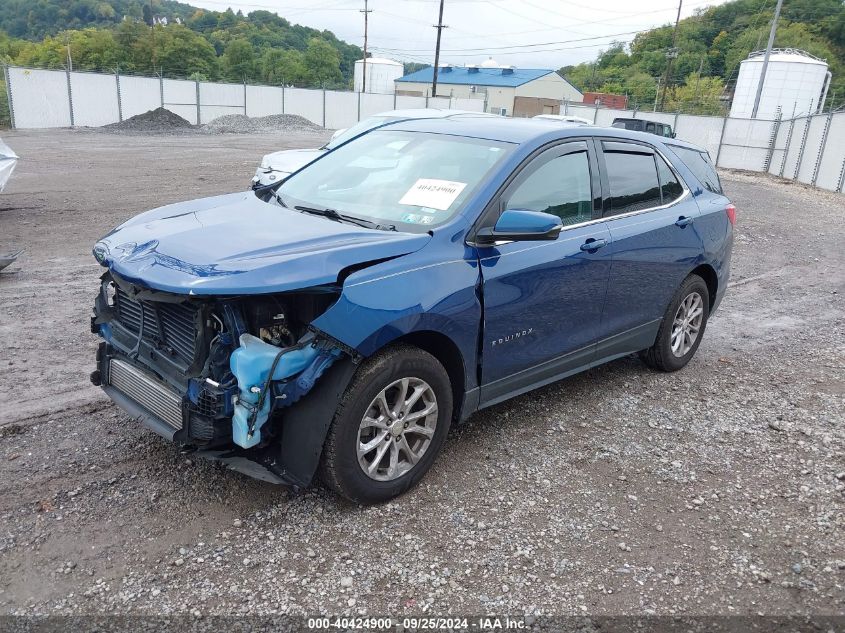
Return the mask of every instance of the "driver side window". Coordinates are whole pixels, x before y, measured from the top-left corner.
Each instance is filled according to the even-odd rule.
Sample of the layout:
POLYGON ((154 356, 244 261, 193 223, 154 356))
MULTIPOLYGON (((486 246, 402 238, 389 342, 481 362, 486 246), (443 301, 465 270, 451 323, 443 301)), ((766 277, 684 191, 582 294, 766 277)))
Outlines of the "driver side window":
POLYGON ((505 209, 520 209, 544 212, 558 216, 564 226, 578 224, 592 219, 592 198, 590 169, 587 151, 579 151, 552 158, 537 168, 512 191, 505 202, 505 209))

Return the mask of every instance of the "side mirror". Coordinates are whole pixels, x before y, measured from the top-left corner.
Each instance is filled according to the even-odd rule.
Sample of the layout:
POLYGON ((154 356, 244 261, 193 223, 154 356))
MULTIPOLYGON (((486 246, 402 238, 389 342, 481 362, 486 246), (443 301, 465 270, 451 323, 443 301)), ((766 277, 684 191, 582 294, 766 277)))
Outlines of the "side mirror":
POLYGON ((489 246, 498 241, 547 241, 556 240, 563 227, 559 217, 548 213, 519 209, 507 209, 501 215, 493 228, 486 228, 479 230, 476 236, 476 243, 483 246, 489 246))
POLYGON ((335 139, 347 130, 347 128, 340 128, 342 129, 337 129, 332 135, 330 141, 334 141, 335 139))

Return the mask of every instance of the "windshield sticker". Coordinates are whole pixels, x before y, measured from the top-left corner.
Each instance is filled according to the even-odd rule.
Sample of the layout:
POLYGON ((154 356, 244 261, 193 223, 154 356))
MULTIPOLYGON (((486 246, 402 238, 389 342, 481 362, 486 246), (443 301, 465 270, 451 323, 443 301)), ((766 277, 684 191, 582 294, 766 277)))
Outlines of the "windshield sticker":
POLYGON ((399 204, 426 207, 443 211, 448 209, 464 189, 467 183, 435 179, 418 179, 414 185, 409 189, 399 202, 399 204))
POLYGON ((409 214, 405 214, 401 217, 401 221, 407 223, 428 225, 434 223, 434 217, 431 215, 416 214, 412 213, 407 213, 409 214))

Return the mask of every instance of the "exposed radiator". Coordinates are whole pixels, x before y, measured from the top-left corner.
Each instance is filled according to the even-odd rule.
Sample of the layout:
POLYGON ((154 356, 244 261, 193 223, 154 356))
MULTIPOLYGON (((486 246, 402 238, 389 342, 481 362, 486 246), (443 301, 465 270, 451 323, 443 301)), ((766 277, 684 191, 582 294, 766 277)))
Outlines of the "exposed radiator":
POLYGON ((183 425, 182 414, 181 397, 156 380, 149 377, 143 372, 126 362, 116 359, 111 359, 109 367, 109 384, 145 408, 173 428, 180 431, 183 425))

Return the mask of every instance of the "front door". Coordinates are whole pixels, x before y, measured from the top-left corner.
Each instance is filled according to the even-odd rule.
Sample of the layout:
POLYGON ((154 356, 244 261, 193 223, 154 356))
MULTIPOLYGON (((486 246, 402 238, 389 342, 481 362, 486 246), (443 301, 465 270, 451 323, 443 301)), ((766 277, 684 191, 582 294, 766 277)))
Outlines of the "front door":
MULTIPOLYGON (((564 227, 557 240, 536 242, 509 242, 479 249, 483 290, 484 313, 482 355, 481 406, 485 406, 561 377, 572 370, 587 365, 592 358, 610 270, 610 233, 598 214, 600 181, 592 144, 584 141, 571 141, 542 152, 527 163, 501 196, 496 210, 523 209, 552 213, 560 217, 564 227)), ((486 222, 493 225, 499 215, 493 214, 486 222)))

